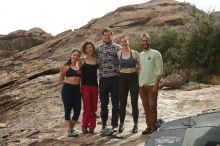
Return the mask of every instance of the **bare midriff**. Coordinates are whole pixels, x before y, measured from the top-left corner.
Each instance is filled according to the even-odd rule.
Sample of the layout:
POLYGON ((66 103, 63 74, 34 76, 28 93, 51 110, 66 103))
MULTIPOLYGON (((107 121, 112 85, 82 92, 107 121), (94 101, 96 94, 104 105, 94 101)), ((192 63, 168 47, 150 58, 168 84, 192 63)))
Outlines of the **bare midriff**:
POLYGON ((81 80, 81 78, 79 77, 67 77, 64 79, 64 83, 72 84, 75 85, 79 85, 81 80))
POLYGON ((130 73, 137 72, 138 69, 136 67, 134 68, 121 68, 120 71, 122 73, 130 73))

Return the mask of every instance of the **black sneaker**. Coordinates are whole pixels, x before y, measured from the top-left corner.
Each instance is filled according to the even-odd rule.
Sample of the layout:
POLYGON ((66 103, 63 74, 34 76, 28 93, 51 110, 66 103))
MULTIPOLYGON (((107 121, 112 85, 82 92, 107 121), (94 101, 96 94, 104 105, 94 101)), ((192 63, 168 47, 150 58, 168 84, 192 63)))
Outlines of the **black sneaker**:
POLYGON ((107 125, 102 125, 102 127, 100 132, 101 134, 103 130, 107 128, 107 125))
POLYGON ((84 134, 88 134, 89 132, 87 128, 82 128, 83 135, 84 134))
POLYGON ((105 129, 107 126, 108 125, 102 125, 102 129, 105 129))
POLYGON ((94 128, 89 128, 88 133, 93 134, 94 132, 94 128))
POLYGON ((124 131, 124 127, 122 123, 121 125, 120 123, 118 131, 120 133, 124 131))
POLYGON ((132 131, 132 133, 137 133, 138 132, 138 128, 137 124, 134 124, 132 131))
POLYGON ((156 129, 148 128, 146 128, 142 133, 142 135, 150 134, 154 132, 155 130, 156 132, 156 129))

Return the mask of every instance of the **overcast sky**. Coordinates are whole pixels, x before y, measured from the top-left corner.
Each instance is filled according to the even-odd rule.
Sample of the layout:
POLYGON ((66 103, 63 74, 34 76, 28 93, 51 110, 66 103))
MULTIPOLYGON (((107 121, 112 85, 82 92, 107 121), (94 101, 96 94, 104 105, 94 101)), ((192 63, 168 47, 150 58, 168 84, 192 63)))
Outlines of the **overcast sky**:
MULTIPOLYGON (((100 17, 104 15, 109 12, 113 11, 117 8, 121 6, 132 4, 136 4, 143 3, 150 0, 88 0, 0 0, 0 34, 7 34, 10 32, 20 29, 28 30, 34 27, 39 27, 48 32, 54 35, 60 33, 69 29, 76 29, 88 23, 91 19, 100 17)), ((220 0, 179 0, 177 1, 188 2, 195 5, 200 9, 206 11, 214 10, 216 11, 220 11, 220 0)))

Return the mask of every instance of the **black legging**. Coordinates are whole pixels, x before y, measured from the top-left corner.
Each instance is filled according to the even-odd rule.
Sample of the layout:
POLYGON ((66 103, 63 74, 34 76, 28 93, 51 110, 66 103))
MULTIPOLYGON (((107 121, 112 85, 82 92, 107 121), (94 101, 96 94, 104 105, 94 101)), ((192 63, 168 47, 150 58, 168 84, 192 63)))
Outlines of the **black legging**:
POLYGON ((81 109, 81 98, 80 89, 80 85, 74 85, 66 83, 64 83, 61 93, 61 94, 63 101, 65 113, 65 120, 70 120, 71 112, 72 108, 73 110, 73 115, 72 120, 73 120, 77 121, 79 117, 81 109))
POLYGON ((124 122, 126 111, 127 99, 129 90, 130 90, 131 100, 132 109, 132 113, 134 124, 137 124, 138 120, 139 113, 138 106, 138 95, 139 91, 138 78, 138 73, 134 72, 136 73, 120 73, 119 84, 119 88, 120 106, 120 123, 123 124, 124 122))

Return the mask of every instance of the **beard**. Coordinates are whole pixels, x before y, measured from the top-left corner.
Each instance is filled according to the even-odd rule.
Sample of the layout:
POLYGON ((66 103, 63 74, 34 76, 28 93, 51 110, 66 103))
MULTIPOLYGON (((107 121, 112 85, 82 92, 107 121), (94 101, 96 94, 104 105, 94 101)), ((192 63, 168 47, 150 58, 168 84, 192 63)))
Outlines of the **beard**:
POLYGON ((143 46, 142 44, 142 48, 145 50, 148 50, 150 46, 150 44, 145 44, 143 46))

